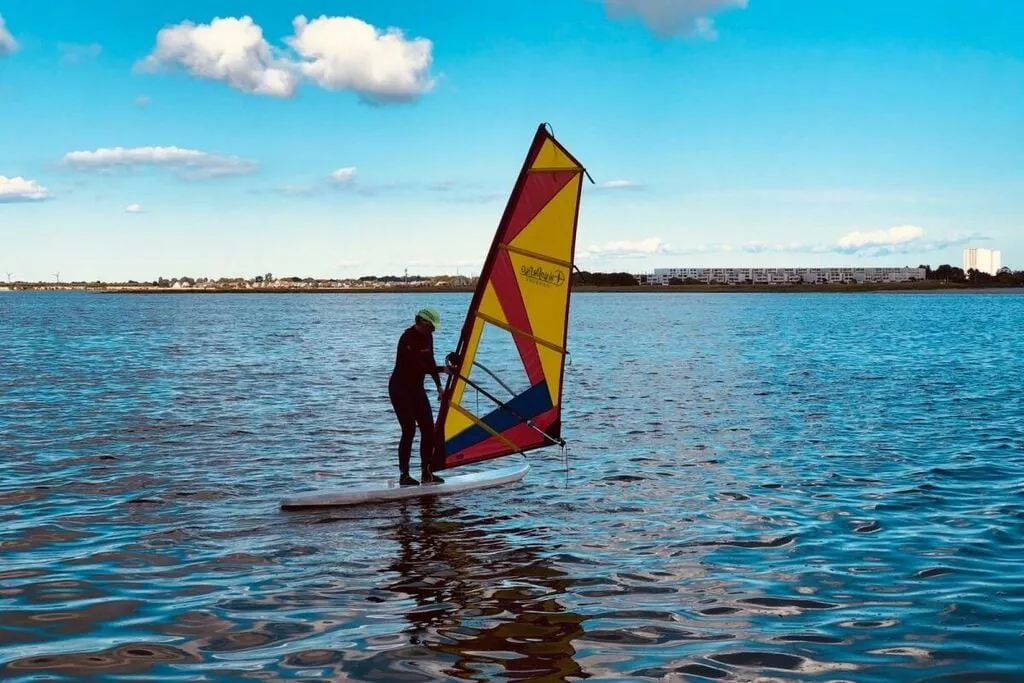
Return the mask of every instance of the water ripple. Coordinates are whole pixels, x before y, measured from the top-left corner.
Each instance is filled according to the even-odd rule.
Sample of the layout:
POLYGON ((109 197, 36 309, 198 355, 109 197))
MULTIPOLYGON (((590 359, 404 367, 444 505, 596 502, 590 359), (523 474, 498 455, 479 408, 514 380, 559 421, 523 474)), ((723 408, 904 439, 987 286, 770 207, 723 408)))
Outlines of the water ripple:
MULTIPOLYGON (((463 316, 467 295, 151 296, 16 293, 0 298, 0 316, 10 327, 0 364, 0 677, 13 680, 198 680, 294 679, 448 681, 611 679, 637 681, 1016 681, 1024 679, 1024 420, 1017 377, 1024 377, 1024 295, 581 295, 574 301, 565 394, 568 460, 538 451, 530 475, 517 485, 455 497, 323 511, 281 513, 278 499, 301 488, 394 474, 396 427, 385 392, 395 338, 415 309, 429 301, 451 322, 463 316)), ((453 348, 458 323, 441 328, 437 349, 453 348)))

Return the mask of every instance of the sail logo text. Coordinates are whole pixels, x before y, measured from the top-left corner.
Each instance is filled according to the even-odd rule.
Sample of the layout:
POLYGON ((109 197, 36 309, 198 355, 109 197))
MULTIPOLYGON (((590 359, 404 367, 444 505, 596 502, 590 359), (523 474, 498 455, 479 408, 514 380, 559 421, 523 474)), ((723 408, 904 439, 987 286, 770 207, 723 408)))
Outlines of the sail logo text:
POLYGON ((561 286, 565 283, 566 277, 565 273, 561 269, 556 269, 548 271, 539 266, 532 266, 522 265, 520 268, 520 273, 523 277, 536 283, 548 286, 561 286))

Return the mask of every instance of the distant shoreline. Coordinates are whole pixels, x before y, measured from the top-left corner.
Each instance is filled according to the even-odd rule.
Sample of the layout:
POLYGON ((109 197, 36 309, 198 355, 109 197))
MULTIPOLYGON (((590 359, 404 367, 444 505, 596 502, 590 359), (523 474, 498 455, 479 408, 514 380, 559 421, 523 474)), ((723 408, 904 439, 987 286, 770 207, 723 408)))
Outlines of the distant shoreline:
MULTIPOLYGON (((573 293, 656 293, 660 294, 713 293, 802 293, 915 292, 949 292, 972 293, 1024 289, 1018 285, 1004 285, 972 286, 967 283, 945 283, 938 281, 895 283, 772 285, 651 285, 617 286, 574 285, 573 293)), ((126 287, 97 285, 73 286, 15 286, 7 291, 85 291, 108 294, 151 295, 170 294, 174 295, 233 294, 240 295, 275 294, 414 294, 473 293, 472 287, 440 287, 424 286, 414 287, 316 288, 296 287, 274 288, 200 288, 126 287)))

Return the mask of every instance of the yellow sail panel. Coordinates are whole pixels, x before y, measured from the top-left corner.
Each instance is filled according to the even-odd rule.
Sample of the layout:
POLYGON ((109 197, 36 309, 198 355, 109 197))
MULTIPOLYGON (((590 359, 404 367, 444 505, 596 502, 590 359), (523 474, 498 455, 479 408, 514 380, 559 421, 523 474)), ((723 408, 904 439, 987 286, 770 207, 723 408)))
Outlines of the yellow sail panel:
POLYGON ((492 283, 487 282, 480 305, 478 309, 480 313, 490 317, 507 326, 508 324, 505 314, 492 283))
MULTIPOLYGON (((444 426, 444 438, 446 441, 456 436, 473 425, 472 421, 467 417, 458 411, 453 411, 447 415, 444 426)), ((457 402, 452 405, 459 405, 457 402)))
POLYGON ((533 170, 543 169, 558 170, 576 170, 582 168, 566 154, 565 154, 551 138, 545 140, 534 161, 530 168, 533 170))
MULTIPOLYGON (((478 319, 474 321, 468 341, 464 358, 467 366, 471 366, 475 358, 477 349, 479 345, 484 324, 483 320, 478 319)), ((467 384, 461 379, 457 379, 454 386, 451 399, 455 404, 461 404, 467 384)), ((445 423, 445 434, 447 439, 449 434, 453 435, 459 433, 464 427, 456 428, 458 429, 450 428, 450 424, 447 420, 445 423)))
POLYGON ((552 405, 558 407, 560 393, 562 369, 565 356, 559 352, 543 346, 539 346, 538 351, 544 371, 552 405))
POLYGON ((578 174, 571 180, 538 213, 508 244, 514 248, 565 262, 572 263, 573 239, 575 234, 577 205, 581 189, 582 174, 578 174))
POLYGON ((540 340, 561 348, 564 341, 566 322, 566 312, 568 304, 569 273, 567 269, 533 258, 514 253, 510 255, 528 316, 532 334, 540 340))

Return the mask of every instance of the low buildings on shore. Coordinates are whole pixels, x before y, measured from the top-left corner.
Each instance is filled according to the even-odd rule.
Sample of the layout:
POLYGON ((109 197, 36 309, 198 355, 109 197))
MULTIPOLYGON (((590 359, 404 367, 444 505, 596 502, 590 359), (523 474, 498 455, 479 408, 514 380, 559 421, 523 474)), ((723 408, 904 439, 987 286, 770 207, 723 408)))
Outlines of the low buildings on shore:
POLYGON ((190 277, 166 278, 162 277, 152 282, 134 282, 105 284, 104 289, 129 290, 214 290, 218 291, 231 290, 273 291, 282 290, 374 290, 398 288, 463 288, 475 286, 477 278, 468 276, 408 277, 389 276, 379 277, 373 276, 337 279, 306 277, 287 277, 277 278, 269 274, 248 278, 194 278, 190 277))
POLYGON ((926 279, 926 267, 836 267, 832 268, 657 268, 650 274, 641 276, 641 283, 655 285, 686 284, 690 283, 740 285, 744 284, 767 285, 887 283, 920 281, 926 279))

